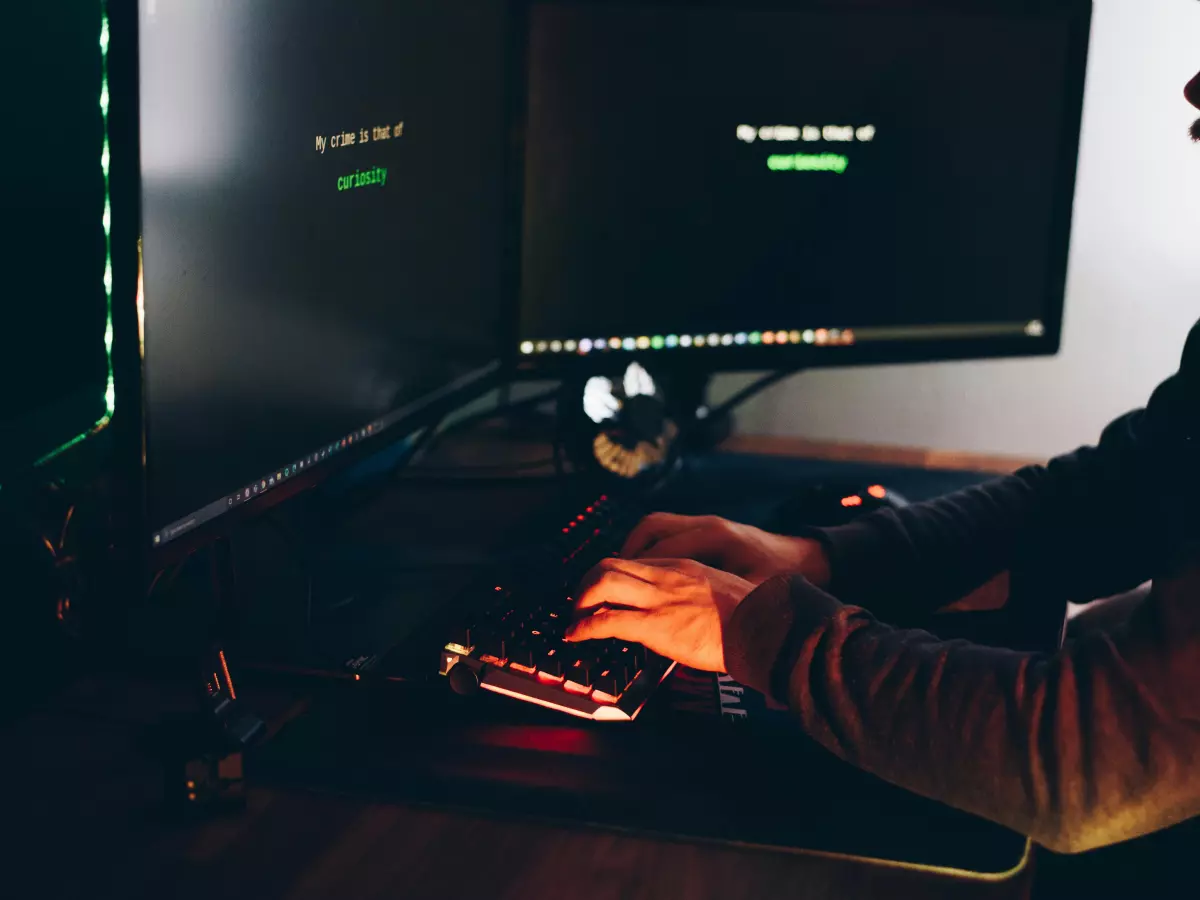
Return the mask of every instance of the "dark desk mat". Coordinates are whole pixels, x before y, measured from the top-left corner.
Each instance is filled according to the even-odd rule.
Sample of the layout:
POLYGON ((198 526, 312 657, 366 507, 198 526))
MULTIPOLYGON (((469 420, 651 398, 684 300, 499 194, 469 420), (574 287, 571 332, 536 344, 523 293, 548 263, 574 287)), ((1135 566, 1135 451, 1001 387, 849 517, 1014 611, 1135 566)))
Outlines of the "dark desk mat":
MULTIPOLYGON (((457 807, 493 816, 552 819, 672 837, 822 852, 990 875, 1012 872, 1023 860, 1027 839, 999 826, 904 791, 841 762, 806 737, 783 711, 769 710, 762 696, 711 676, 684 670, 671 677, 635 723, 577 723, 560 715, 486 694, 460 699, 441 682, 392 688, 332 689, 251 759, 250 778, 271 784, 354 793, 376 799, 457 807)), ((967 617, 945 635, 966 636, 972 626, 992 630, 995 620, 967 617)))
MULTIPOLYGON (((251 777, 268 783, 355 793, 373 798, 461 807, 493 816, 547 818, 689 839, 713 840, 832 853, 992 875, 1012 871, 1023 860, 1027 839, 1003 828, 905 792, 846 765, 809 740, 788 717, 751 692, 727 689, 724 716, 715 678, 681 672, 671 678, 635 723, 581 724, 557 714, 496 696, 455 697, 442 679, 393 687, 335 686, 251 759, 251 777)), ((738 455, 716 455, 690 460, 659 499, 660 507, 684 513, 714 514, 762 525, 779 503, 796 490, 825 480, 879 482, 917 502, 985 480, 981 474, 738 455)), ((1031 643, 1026 622, 1013 623, 1005 613, 948 617, 929 626, 938 634, 1009 646, 1031 643)), ((1047 631, 1034 642, 1051 646, 1055 637, 1047 631)), ((504 516, 481 516, 502 529, 504 516)), ((529 508, 515 499, 505 506, 529 508)))

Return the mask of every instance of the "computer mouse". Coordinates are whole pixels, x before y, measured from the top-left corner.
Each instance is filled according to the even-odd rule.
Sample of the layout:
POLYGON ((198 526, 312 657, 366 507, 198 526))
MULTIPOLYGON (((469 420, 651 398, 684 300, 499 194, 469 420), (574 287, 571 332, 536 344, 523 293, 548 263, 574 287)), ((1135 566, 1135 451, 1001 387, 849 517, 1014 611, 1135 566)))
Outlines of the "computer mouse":
POLYGON ((876 510, 886 508, 901 508, 908 505, 908 501, 896 491, 877 483, 868 484, 849 482, 827 482, 813 485, 803 489, 777 507, 771 518, 769 530, 775 533, 793 535, 802 533, 806 527, 828 527, 845 524, 876 510))

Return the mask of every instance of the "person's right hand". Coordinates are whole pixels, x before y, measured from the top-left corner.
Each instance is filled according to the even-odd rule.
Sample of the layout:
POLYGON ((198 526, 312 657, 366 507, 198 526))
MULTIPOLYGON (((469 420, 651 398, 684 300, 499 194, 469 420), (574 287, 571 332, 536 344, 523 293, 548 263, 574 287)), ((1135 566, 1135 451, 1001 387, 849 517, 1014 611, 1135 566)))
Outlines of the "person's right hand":
POLYGON ((621 553, 625 559, 690 559, 739 577, 756 585, 780 574, 801 574, 818 587, 827 588, 830 580, 829 561, 823 546, 815 540, 782 536, 713 516, 693 517, 656 512, 643 520, 628 536, 621 553))

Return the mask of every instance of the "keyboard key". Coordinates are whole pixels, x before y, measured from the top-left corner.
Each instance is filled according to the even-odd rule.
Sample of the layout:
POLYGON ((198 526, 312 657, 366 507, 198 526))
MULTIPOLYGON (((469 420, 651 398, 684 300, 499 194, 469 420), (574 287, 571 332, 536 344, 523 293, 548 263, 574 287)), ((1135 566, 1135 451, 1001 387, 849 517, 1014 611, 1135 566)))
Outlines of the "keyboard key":
POLYGON ((551 648, 543 659, 538 665, 539 669, 557 677, 565 675, 575 660, 571 655, 554 648, 551 648))
POLYGON ((489 655, 497 658, 504 659, 506 655, 507 648, 505 639, 498 634, 492 633, 480 638, 476 645, 476 651, 482 655, 489 655))
POLYGON ((644 648, 639 645, 622 644, 618 650, 619 655, 623 662, 631 671, 635 671, 641 668, 645 663, 646 652, 644 648))
POLYGON ((591 686, 592 682, 592 673, 594 669, 594 661, 586 659, 577 659, 566 672, 569 680, 578 684, 587 686, 591 686))
POLYGON ((517 664, 532 669, 539 660, 538 655, 527 645, 519 645, 511 650, 507 657, 512 664, 517 664))
POLYGON ((619 672, 613 668, 606 668, 599 672, 593 682, 595 689, 616 698, 623 692, 627 683, 624 679, 624 670, 619 672))

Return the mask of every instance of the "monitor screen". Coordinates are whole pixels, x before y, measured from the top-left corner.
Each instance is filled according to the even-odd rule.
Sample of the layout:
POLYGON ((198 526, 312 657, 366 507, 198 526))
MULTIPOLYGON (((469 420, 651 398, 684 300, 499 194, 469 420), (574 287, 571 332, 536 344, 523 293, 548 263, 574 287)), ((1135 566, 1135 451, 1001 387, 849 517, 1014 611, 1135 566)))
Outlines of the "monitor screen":
POLYGON ((141 0, 139 17, 146 471, 150 542, 163 545, 404 419, 432 397, 471 378, 497 359, 501 293, 506 44, 503 0, 262 0, 252 3, 197 3, 190 0, 141 0))
POLYGON ((766 345, 844 346, 889 341, 1043 337, 1060 316, 1082 79, 1077 26, 1086 3, 1043 4, 1040 12, 994 12, 998 5, 891 9, 850 4, 752 9, 740 3, 533 3, 529 21, 520 333, 512 350, 523 358, 636 350, 763 346, 759 362, 769 366, 766 345))

